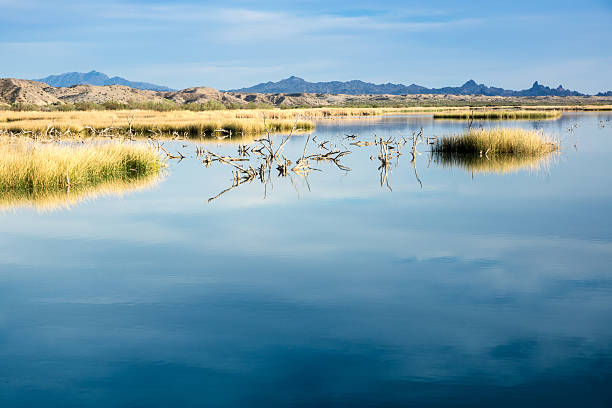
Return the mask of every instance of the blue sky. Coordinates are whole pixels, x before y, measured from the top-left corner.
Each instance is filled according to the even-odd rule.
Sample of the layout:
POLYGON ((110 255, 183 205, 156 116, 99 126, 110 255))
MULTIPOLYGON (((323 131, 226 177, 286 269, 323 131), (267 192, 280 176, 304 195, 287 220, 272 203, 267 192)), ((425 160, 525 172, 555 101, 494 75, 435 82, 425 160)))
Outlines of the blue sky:
POLYGON ((314 81, 361 79, 374 82, 416 83, 431 87, 459 85, 469 79, 495 86, 516 89, 528 88, 536 80, 551 86, 560 85, 587 93, 612 89, 612 0, 554 1, 392 1, 233 1, 216 2, 194 1, 128 1, 0 0, 0 77, 35 78, 62 72, 99 70, 108 74, 175 87, 210 86, 221 89, 236 88, 295 75, 314 81))

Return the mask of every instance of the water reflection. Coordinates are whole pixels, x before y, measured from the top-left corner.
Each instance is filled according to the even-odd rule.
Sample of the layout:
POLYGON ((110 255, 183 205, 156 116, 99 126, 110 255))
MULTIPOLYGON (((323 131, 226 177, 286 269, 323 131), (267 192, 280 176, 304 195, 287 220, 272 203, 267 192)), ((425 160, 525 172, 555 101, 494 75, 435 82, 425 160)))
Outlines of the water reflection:
MULTIPOLYGON (((283 178, 275 168, 264 200, 265 185, 254 179, 207 205, 207 199, 232 183, 233 166, 215 161, 207 168, 192 146, 177 140, 164 145, 171 154, 179 150, 187 159, 169 161, 170 172, 160 187, 127 197, 83 203, 72 210, 41 214, 28 210, 0 215, 0 406, 35 407, 175 406, 196 407, 292 406, 511 407, 518 406, 607 407, 612 397, 612 274, 612 228, 611 127, 600 128, 594 116, 578 115, 542 125, 546 133, 563 136, 574 123, 580 123, 569 139, 580 138, 579 151, 565 146, 546 172, 534 174, 522 171, 471 178, 461 168, 434 165, 423 142, 412 164, 409 142, 400 157, 391 159, 388 176, 394 193, 379 185, 380 146, 351 146, 346 134, 365 140, 408 137, 423 126, 425 136, 459 133, 465 128, 424 118, 384 118, 362 122, 318 124, 315 141, 353 150, 339 161, 352 170, 346 173, 328 160, 314 164, 306 180, 291 171, 283 178), (424 185, 415 180, 413 164, 424 185), (291 178, 301 192, 298 200, 291 178)), ((294 163, 303 155, 307 134, 288 140, 282 152, 294 163)), ((238 145, 207 141, 204 148, 221 156, 239 157, 238 145)), ((324 153, 311 139, 306 153, 324 153)), ((512 123, 506 126, 532 127, 531 123, 512 123)))
POLYGON ((458 167, 474 174, 504 174, 513 173, 521 171, 536 171, 549 169, 554 162, 559 157, 559 153, 551 153, 540 155, 522 155, 502 154, 490 155, 468 154, 457 154, 435 152, 431 154, 432 161, 442 167, 449 168, 458 167))
POLYGON ((40 189, 35 192, 24 190, 17 190, 2 192, 0 194, 0 211, 8 211, 20 208, 32 208, 42 212, 48 212, 63 209, 68 209, 78 204, 96 200, 103 197, 120 197, 131 193, 148 189, 158 184, 164 176, 162 173, 151 174, 151 175, 135 177, 124 179, 117 179, 83 187, 78 186, 60 190, 56 189, 40 189))

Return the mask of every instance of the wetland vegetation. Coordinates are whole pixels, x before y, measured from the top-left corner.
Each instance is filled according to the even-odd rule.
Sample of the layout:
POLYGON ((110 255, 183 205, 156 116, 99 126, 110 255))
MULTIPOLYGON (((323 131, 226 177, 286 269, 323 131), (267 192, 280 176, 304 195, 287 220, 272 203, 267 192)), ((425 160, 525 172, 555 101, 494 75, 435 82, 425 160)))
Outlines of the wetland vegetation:
MULTIPOLYGON (((370 157, 379 161, 380 184, 390 190, 389 177, 392 168, 405 153, 409 153, 415 178, 422 187, 415 159, 420 153, 417 147, 422 143, 431 160, 443 166, 459 166, 475 172, 505 172, 538 167, 544 156, 559 149, 559 142, 535 130, 501 128, 471 129, 471 123, 467 133, 442 136, 424 135, 423 130, 411 134, 386 137, 346 135, 341 141, 323 140, 308 136, 301 155, 293 161, 284 156, 283 148, 292 137, 301 131, 314 128, 314 123, 298 119, 365 117, 388 114, 399 114, 399 110, 379 109, 345 109, 332 108, 300 110, 189 112, 116 111, 74 112, 6 112, 0 116, 0 134, 4 135, 0 144, 0 189, 5 207, 18 203, 51 203, 64 201, 71 202, 102 192, 127 190, 133 182, 159 173, 164 164, 162 158, 184 160, 188 155, 189 143, 180 150, 165 149, 163 141, 169 134, 175 140, 190 140, 195 135, 204 136, 208 133, 216 140, 234 140, 238 146, 238 155, 218 154, 206 147, 196 146, 194 156, 207 167, 216 162, 232 167, 232 184, 213 199, 245 183, 259 180, 267 186, 271 183, 272 171, 278 172, 277 178, 293 174, 306 178, 322 162, 333 163, 339 170, 347 172, 352 170, 340 161, 355 149, 366 148, 374 149, 370 157), (151 142, 147 145, 135 143, 135 136, 146 136, 151 142), (276 141, 272 134, 288 130, 289 134, 276 141), (262 138, 254 139, 261 131, 266 135, 262 138)), ((548 113, 558 115, 558 111, 525 111, 525 115, 548 113)), ((508 118, 507 111, 501 111, 499 117, 508 118)), ((492 111, 482 111, 488 116, 492 111)))
MULTIPOLYGON (((222 111, 208 112, 174 111, 164 112, 136 111, 95 111, 73 112, 5 112, 0 114, 0 130, 13 133, 26 132, 48 135, 50 133, 56 137, 121 135, 136 136, 147 138, 155 135, 172 137, 178 135, 192 137, 210 136, 215 133, 221 133, 235 135, 256 135, 266 132, 262 119, 264 114, 259 111, 222 111)), ((269 115, 268 127, 275 132, 290 131, 296 123, 293 115, 283 115, 279 114, 269 115)), ((304 130, 311 130, 314 126, 310 121, 298 120, 297 125, 304 130)))
POLYGON ((274 133, 286 133, 297 127, 298 131, 313 131, 315 126, 314 121, 324 118, 337 119, 372 117, 384 115, 432 115, 434 119, 466 119, 470 120, 489 119, 507 120, 522 119, 559 119, 566 107, 523 107, 496 109, 491 107, 466 109, 460 106, 450 107, 359 108, 340 108, 336 107, 299 109, 250 109, 194 110, 159 110, 121 109, 61 111, 28 111, 0 110, 0 134, 11 135, 35 135, 39 137, 68 138, 88 136, 121 136, 149 138, 167 138, 186 137, 195 139, 214 136, 221 137, 254 137, 270 131, 274 133))
POLYGON ((138 143, 112 141, 81 143, 39 143, 27 138, 2 138, 0 142, 0 207, 12 207, 20 204, 50 206, 59 201, 75 202, 89 196, 113 192, 117 193, 130 188, 149 184, 153 178, 160 174, 165 164, 158 151, 153 147, 138 143))
POLYGON ((561 117, 562 112, 557 110, 530 110, 522 109, 520 110, 467 110, 444 112, 437 112, 432 115, 436 119, 471 119, 478 120, 482 119, 495 120, 509 120, 528 119, 532 120, 539 119, 555 119, 561 117))
POLYGON ((433 152, 441 154, 475 155, 483 155, 487 156, 496 155, 537 156, 559 150, 560 146, 558 141, 544 135, 541 131, 516 128, 498 128, 482 129, 470 129, 462 134, 456 134, 437 138, 432 148, 433 152))

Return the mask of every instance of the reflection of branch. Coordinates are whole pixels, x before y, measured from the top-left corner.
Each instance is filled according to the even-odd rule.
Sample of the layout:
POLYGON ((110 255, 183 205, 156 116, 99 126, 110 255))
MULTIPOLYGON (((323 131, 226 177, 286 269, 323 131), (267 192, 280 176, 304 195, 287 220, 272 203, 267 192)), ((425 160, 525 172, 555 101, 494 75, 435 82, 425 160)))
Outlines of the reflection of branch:
POLYGON ((415 176, 420 185, 421 188, 423 188, 423 185, 421 180, 420 179, 417 171, 416 162, 415 160, 412 160, 415 176))
POLYGON ((307 173, 305 174, 300 174, 300 175, 305 181, 309 192, 311 192, 311 187, 308 179, 308 175, 307 173))
POLYGON ((222 191, 218 194, 215 196, 208 199, 208 201, 209 203, 229 191, 239 186, 239 184, 233 184, 233 185, 226 189, 222 191))
POLYGON ((299 201, 301 198, 300 193, 298 189, 292 176, 293 175, 289 175, 290 181, 296 192, 299 201))
POLYGON ((377 169, 381 171, 380 176, 380 184, 382 188, 386 183, 387 188, 392 192, 392 188, 389 184, 388 175, 389 171, 389 167, 385 165, 382 165, 377 169))

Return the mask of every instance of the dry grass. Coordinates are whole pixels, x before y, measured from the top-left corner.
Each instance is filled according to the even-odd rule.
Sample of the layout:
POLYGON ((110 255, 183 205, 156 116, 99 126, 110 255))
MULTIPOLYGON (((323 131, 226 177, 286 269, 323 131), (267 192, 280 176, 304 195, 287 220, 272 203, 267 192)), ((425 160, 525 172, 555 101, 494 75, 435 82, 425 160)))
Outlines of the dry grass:
MULTIPOLYGON (((181 111, 173 111, 165 112, 132 110, 130 111, 86 111, 64 112, 0 112, 0 130, 15 132, 26 131, 43 132, 50 127, 61 132, 68 131, 88 135, 102 130, 111 128, 114 133, 123 133, 128 132, 130 128, 136 133, 146 136, 152 135, 151 130, 168 134, 175 132, 192 137, 196 136, 211 135, 216 129, 225 129, 235 135, 251 135, 264 133, 266 129, 263 122, 264 115, 268 118, 267 125, 272 132, 282 132, 291 130, 296 123, 295 119, 298 115, 282 114, 283 110, 270 114, 266 111, 244 111, 240 110, 230 111, 209 111, 203 112, 181 111), (93 133, 90 128, 94 129, 93 133)), ((298 120, 297 127, 304 130, 310 130, 315 127, 311 122, 304 120, 298 120)))
POLYGON ((297 128, 307 131, 314 129, 313 119, 368 117, 383 115, 414 114, 447 111, 454 108, 314 108, 306 109, 226 110, 197 112, 191 111, 173 111, 163 112, 147 110, 125 110, 52 112, 34 111, 0 111, 0 130, 17 133, 23 131, 46 132, 49 128, 62 133, 68 131, 75 134, 90 135, 111 128, 115 134, 128 132, 130 128, 136 133, 142 136, 151 136, 153 131, 167 135, 176 132, 182 136, 186 135, 192 137, 210 136, 215 130, 224 129, 236 136, 252 136, 265 133, 264 117, 271 132, 289 132, 296 123, 297 128))
POLYGON ((27 139, 0 139, 0 203, 4 206, 10 206, 16 202, 34 202, 38 200, 46 201, 62 194, 75 195, 88 194, 104 185, 103 190, 108 191, 111 185, 119 185, 121 189, 132 183, 159 173, 164 164, 157 151, 153 148, 142 144, 113 142, 109 143, 91 143, 77 146, 70 144, 45 144, 35 143, 27 139))
POLYGON ((469 111, 464 107, 414 107, 392 108, 319 108, 297 109, 244 109, 208 111, 191 111, 187 110, 165 111, 141 110, 124 110, 60 111, 0 111, 0 131, 17 133, 27 131, 43 133, 50 129, 60 133, 70 132, 82 136, 94 135, 105 129, 116 135, 129 132, 130 128, 135 136, 152 136, 154 131, 158 137, 162 135, 169 136, 176 134, 193 138, 209 136, 219 129, 224 129, 232 132, 232 136, 256 136, 265 133, 264 116, 270 130, 276 133, 289 132, 297 121, 297 127, 305 131, 314 129, 313 120, 328 118, 360 118, 387 115, 433 114, 434 118, 485 119, 533 119, 556 118, 561 115, 561 111, 600 109, 607 107, 582 106, 560 107, 526 107, 495 109, 491 107, 473 108, 469 111))
POLYGON ((525 109, 549 110, 572 111, 612 111, 612 105, 565 105, 567 106, 561 105, 551 105, 549 106, 542 106, 522 107, 525 109))
POLYGON ((499 128, 487 129, 470 130, 462 135, 455 135, 442 137, 437 140, 432 149, 432 155, 436 162, 445 167, 459 167, 475 173, 507 173, 522 170, 538 170, 549 163, 551 157, 550 153, 557 152, 560 148, 557 140, 544 136, 541 132, 534 130, 499 128))
POLYGON ((510 128, 496 128, 492 129, 473 129, 462 135, 455 135, 438 138, 432 149, 435 153, 454 154, 483 154, 489 156, 501 154, 520 155, 529 156, 540 155, 559 150, 559 145, 558 141, 544 136, 541 132, 534 130, 530 130, 510 128))
POLYGON ((316 119, 317 118, 353 118, 373 116, 390 115, 423 114, 444 111, 442 112, 458 110, 457 109, 463 110, 466 108, 460 107, 399 107, 369 108, 320 108, 304 109, 280 110, 266 111, 271 113, 280 112, 283 114, 298 114, 306 118, 316 119))
POLYGON ((125 133, 130 129, 144 136, 152 136, 151 130, 168 135, 174 132, 191 137, 209 136, 219 129, 224 129, 237 136, 251 136, 266 133, 266 124, 271 132, 289 132, 295 124, 298 129, 307 131, 315 128, 310 119, 336 117, 358 117, 407 113, 407 109, 377 108, 318 108, 309 109, 222 110, 197 112, 191 111, 172 111, 164 112, 145 110, 126 110, 51 112, 33 111, 0 111, 0 130, 15 132, 29 131, 36 132, 44 132, 51 128, 60 132, 70 131, 76 134, 90 135, 95 132, 110 128, 116 133, 125 133))
POLYGON ((448 112, 434 113, 434 119, 476 119, 499 120, 535 119, 555 119, 561 117, 562 113, 556 110, 528 110, 523 109, 519 110, 464 110, 452 112, 448 112))

